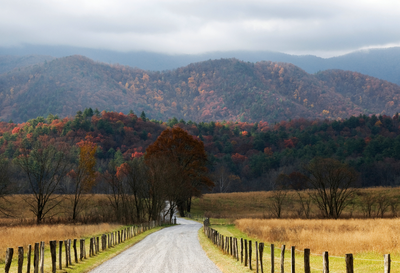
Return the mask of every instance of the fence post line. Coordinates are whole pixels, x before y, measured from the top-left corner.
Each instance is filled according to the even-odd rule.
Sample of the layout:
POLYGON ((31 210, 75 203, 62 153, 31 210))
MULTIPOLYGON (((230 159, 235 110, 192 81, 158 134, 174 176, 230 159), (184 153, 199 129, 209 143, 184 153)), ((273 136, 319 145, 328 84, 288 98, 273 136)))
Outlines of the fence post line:
POLYGON ((243 238, 241 238, 241 263, 243 263, 243 238))
POLYGON ((354 273, 353 260, 353 255, 351 254, 347 254, 345 255, 346 267, 346 273, 354 273))
POLYGON ((236 239, 236 247, 237 255, 237 259, 238 263, 240 258, 239 257, 239 241, 237 237, 236 239))
POLYGON ((391 263, 390 254, 385 254, 384 257, 384 273, 390 273, 391 267, 391 263))
POLYGON ((69 262, 70 266, 72 263, 72 259, 71 256, 72 258, 71 251, 71 239, 68 239, 68 252, 69 262))
POLYGON ((80 239, 80 258, 81 262, 83 259, 83 244, 82 240, 84 239, 80 239))
POLYGON ((258 252, 258 243, 256 240, 255 245, 256 261, 256 272, 258 273, 259 271, 259 267, 258 252))
POLYGON ((27 261, 27 273, 30 273, 31 261, 31 252, 32 248, 31 245, 28 245, 27 261))
POLYGON ((249 240, 249 269, 252 270, 252 242, 253 241, 249 240))
POLYGON ((34 273, 38 273, 39 271, 39 243, 35 243, 34 252, 34 273))
POLYGON ((24 251, 22 246, 18 247, 18 273, 22 273, 23 262, 24 258, 24 251))
POLYGON ((56 271, 56 255, 57 241, 50 241, 49 246, 50 244, 50 248, 52 263, 52 272, 55 273, 56 271))
POLYGON ((261 273, 263 273, 263 257, 264 243, 260 243, 259 246, 259 255, 260 263, 261 273))
POLYGON ((285 245, 282 245, 281 254, 281 273, 284 273, 284 263, 285 249, 285 245))
POLYGON ((310 249, 304 249, 304 272, 307 273, 311 273, 310 262, 310 249))
POLYGON ((291 249, 291 273, 295 273, 295 246, 292 246, 291 249))
POLYGON ((7 248, 6 254, 5 265, 5 273, 8 273, 10 269, 13 255, 13 248, 7 248))
POLYGON ((78 263, 78 259, 77 248, 77 239, 74 239, 73 241, 73 245, 74 253, 75 263, 78 263))
POLYGON ((100 250, 99 243, 99 238, 97 235, 96 240, 96 254, 98 254, 100 250))
POLYGON ((59 269, 62 270, 62 249, 63 241, 59 241, 59 269))
POLYGON ((274 273, 274 244, 271 244, 271 273, 274 273))
POLYGON ((323 252, 323 273, 329 273, 329 260, 328 251, 324 251, 326 252, 323 252))

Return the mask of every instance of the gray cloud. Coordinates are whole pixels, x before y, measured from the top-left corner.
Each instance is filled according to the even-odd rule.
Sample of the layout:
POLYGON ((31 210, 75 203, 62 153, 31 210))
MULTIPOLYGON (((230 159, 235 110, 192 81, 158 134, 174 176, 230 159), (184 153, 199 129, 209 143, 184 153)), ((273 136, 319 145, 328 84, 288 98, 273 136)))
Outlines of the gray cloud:
POLYGON ((141 50, 169 53, 200 53, 214 51, 237 50, 267 50, 291 53, 330 56, 362 48, 400 45, 400 2, 387 0, 364 1, 324 0, 263 0, 232 1, 204 0, 200 1, 178 0, 173 1, 167 0, 129 1, 123 0, 67 0, 60 1, 44 0, 0 0, 0 46, 15 46, 23 44, 66 45, 124 51, 141 50))

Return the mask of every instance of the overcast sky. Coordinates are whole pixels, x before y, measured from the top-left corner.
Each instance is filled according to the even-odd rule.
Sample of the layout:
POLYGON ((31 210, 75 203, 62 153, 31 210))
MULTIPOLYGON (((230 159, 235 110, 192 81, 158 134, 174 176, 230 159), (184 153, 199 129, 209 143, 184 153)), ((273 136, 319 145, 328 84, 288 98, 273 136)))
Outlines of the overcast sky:
POLYGON ((362 48, 400 46, 400 0, 262 0, 230 1, 206 0, 197 1, 191 0, 49 0, 0 0, 0 46, 12 47, 24 44, 47 45, 63 45, 123 51, 134 51, 141 50, 164 53, 202 53, 214 51, 249 50, 266 50, 297 54, 310 54, 325 57, 335 56, 362 48))

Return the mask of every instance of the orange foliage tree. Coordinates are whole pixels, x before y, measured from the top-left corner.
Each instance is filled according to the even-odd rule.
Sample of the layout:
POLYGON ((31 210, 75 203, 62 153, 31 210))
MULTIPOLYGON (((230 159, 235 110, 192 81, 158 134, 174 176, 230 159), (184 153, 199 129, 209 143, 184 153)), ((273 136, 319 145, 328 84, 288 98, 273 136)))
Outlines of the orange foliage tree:
POLYGON ((207 188, 209 189, 215 185, 207 176, 208 169, 206 168, 207 158, 203 142, 195 138, 182 129, 178 127, 164 130, 154 143, 146 149, 145 160, 147 163, 154 159, 164 158, 168 160, 170 166, 169 171, 171 174, 166 182, 169 184, 168 191, 169 201, 175 202, 181 216, 184 216, 186 211, 190 212, 191 197, 201 195, 202 189, 207 188))
POLYGON ((95 170, 96 160, 95 153, 96 155, 97 146, 92 142, 92 138, 90 136, 86 136, 86 140, 83 140, 76 145, 80 148, 79 157, 79 162, 75 170, 71 170, 68 174, 72 179, 74 187, 74 196, 72 208, 72 219, 76 221, 76 218, 79 213, 82 202, 83 201, 82 196, 85 193, 89 192, 93 186, 95 182, 96 178, 95 170))

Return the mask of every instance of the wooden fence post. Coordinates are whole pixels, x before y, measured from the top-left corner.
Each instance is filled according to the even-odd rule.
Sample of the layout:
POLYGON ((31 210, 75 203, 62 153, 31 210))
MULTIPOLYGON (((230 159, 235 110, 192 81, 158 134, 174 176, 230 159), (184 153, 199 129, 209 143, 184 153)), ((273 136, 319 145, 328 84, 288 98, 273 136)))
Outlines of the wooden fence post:
POLYGON ((80 239, 80 259, 82 262, 83 258, 83 240, 85 239, 80 239))
POLYGON ((353 260, 353 255, 351 254, 347 254, 345 255, 346 267, 346 273, 354 273, 353 260))
POLYGON ((65 252, 66 266, 64 267, 68 268, 69 263, 68 252, 68 240, 65 240, 64 243, 65 252))
POLYGON ((281 254, 281 273, 284 273, 284 263, 285 249, 285 245, 282 245, 281 254))
POLYGON ((45 246, 45 242, 42 241, 40 244, 40 273, 44 273, 44 256, 45 246))
POLYGON ((259 267, 258 252, 258 243, 256 240, 255 245, 256 261, 256 272, 258 273, 259 271, 259 267))
POLYGON ((252 242, 253 241, 249 240, 249 269, 252 270, 252 242))
POLYGON ((56 271, 56 255, 57 241, 50 241, 50 248, 52 263, 52 272, 55 273, 56 271))
POLYGON ((323 254, 323 273, 329 273, 329 258, 328 253, 326 250, 323 254))
POLYGON ((23 264, 24 256, 24 251, 22 246, 20 247, 18 247, 18 273, 22 273, 23 264))
POLYGON ((274 256, 274 244, 271 244, 271 273, 274 273, 274 259, 275 261, 274 256))
POLYGON ((62 270, 62 249, 63 241, 59 241, 59 269, 62 270))
POLYGON ((295 246, 292 246, 291 249, 291 273, 295 273, 295 246))
POLYGON ((74 253, 75 263, 78 263, 78 259, 77 246, 77 239, 74 239, 73 241, 73 245, 74 253))
POLYGON ((31 252, 32 248, 31 245, 28 245, 27 261, 27 273, 30 273, 31 261, 31 252))
POLYGON ((241 238, 241 263, 243 263, 243 238, 241 238))
POLYGON ((304 272, 307 273, 311 273, 310 262, 310 249, 304 249, 304 272))
POLYGON ((245 267, 247 267, 248 261, 248 256, 247 245, 247 241, 245 238, 244 242, 245 246, 245 267))
POLYGON ((384 273, 390 273, 391 267, 391 263, 390 254, 385 254, 384 257, 384 273))
POLYGON ((97 255, 100 251, 99 241, 99 237, 96 237, 96 253, 97 255))
POLYGON ((264 243, 260 243, 259 246, 259 255, 260 263, 261 273, 263 273, 263 257, 264 243))
POLYGON ((68 239, 68 251, 69 263, 71 266, 72 262, 71 247, 71 239, 68 239))
POLYGON ((34 252, 34 273, 38 273, 39 271, 39 243, 35 243, 34 252))
POLYGON ((8 273, 10 269, 12 261, 13 253, 13 248, 7 248, 6 254, 5 265, 5 273, 8 273))
POLYGON ((233 239, 234 238, 230 237, 230 254, 232 257, 233 251, 233 246, 232 245, 233 239))

